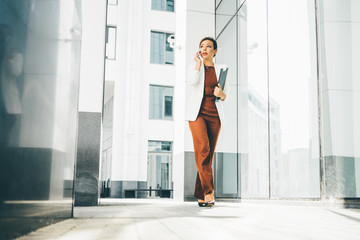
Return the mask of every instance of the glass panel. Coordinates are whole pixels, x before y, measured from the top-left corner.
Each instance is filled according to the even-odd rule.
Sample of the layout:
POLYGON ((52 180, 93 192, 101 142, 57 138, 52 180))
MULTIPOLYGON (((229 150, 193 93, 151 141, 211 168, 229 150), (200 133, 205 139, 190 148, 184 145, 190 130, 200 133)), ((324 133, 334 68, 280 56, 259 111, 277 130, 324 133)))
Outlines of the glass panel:
MULTIPOLYGON (((243 8, 243 4, 247 1, 245 0, 237 0, 237 9, 241 8, 242 6, 243 8)), ((245 5, 244 7, 246 7, 245 5)))
POLYGON ((116 27, 112 27, 108 26, 106 30, 106 57, 109 59, 115 59, 116 53, 116 27))
POLYGON ((307 12, 315 12, 313 2, 290 0, 282 1, 270 1, 268 6, 269 10, 269 66, 270 120, 271 198, 305 198, 320 198, 318 138, 317 115, 317 97, 316 54, 311 54, 311 50, 315 48, 315 24, 313 16, 307 12))
POLYGON ((320 61, 322 125, 322 141, 325 170, 325 196, 328 198, 360 198, 360 192, 360 109, 360 44, 360 6, 359 1, 329 1, 319 0, 319 25, 320 61))
POLYGON ((165 10, 165 0, 152 0, 152 10, 163 10, 161 11, 165 10))
POLYGON ((153 32, 152 30, 151 35, 151 47, 150 51, 151 59, 151 63, 156 63, 163 64, 164 62, 164 47, 165 49, 164 43, 165 45, 164 33, 158 32, 153 32))
POLYGON ((167 87, 165 87, 164 90, 164 99, 165 103, 164 104, 165 108, 164 113, 164 117, 172 117, 172 110, 173 92, 173 88, 167 87))
POLYGON ((236 10, 236 1, 232 0, 223 0, 216 10, 216 36, 219 37, 219 33, 222 31, 225 26, 235 14, 236 10))
POLYGON ((235 198, 239 196, 239 183, 238 185, 239 177, 240 163, 239 159, 236 154, 230 153, 216 153, 215 170, 216 175, 215 176, 215 187, 216 197, 230 197, 235 198))
POLYGON ((170 142, 161 142, 161 150, 164 151, 170 151, 171 153, 172 149, 172 143, 170 142))
POLYGON ((105 198, 110 196, 110 191, 109 193, 110 188, 109 184, 111 179, 111 174, 112 152, 113 126, 114 90, 115 82, 110 81, 105 81, 104 99, 103 108, 103 112, 102 121, 103 119, 102 130, 103 134, 102 139, 102 152, 101 173, 100 177, 101 181, 101 197, 105 198))
POLYGON ((149 118, 152 119, 162 119, 163 99, 163 87, 159 86, 150 86, 150 92, 149 111, 149 118))
POLYGON ((221 126, 221 131, 216 148, 215 169, 214 178, 215 176, 216 187, 215 191, 217 197, 227 197, 231 196, 236 197, 239 189, 237 170, 239 169, 237 164, 238 154, 238 140, 237 133, 238 135, 237 112, 237 76, 236 53, 237 46, 236 39, 236 19, 235 17, 217 40, 219 49, 216 58, 216 64, 226 64, 229 68, 226 81, 228 81, 226 87, 228 87, 228 95, 223 104, 225 119, 221 126), (229 169, 230 166, 235 167, 234 169, 229 169))
POLYGON ((219 7, 218 6, 222 0, 215 0, 215 7, 219 7))
MULTIPOLYGON (((172 188, 172 161, 172 157, 171 153, 149 153, 148 162, 148 178, 147 176, 148 184, 148 188, 155 189, 163 189, 163 190, 172 188)), ((161 192, 156 192, 152 194, 153 198, 154 196, 161 197, 161 192)), ((149 145, 150 143, 152 141, 149 141, 149 145)))
POLYGON ((162 181, 161 176, 162 178, 161 171, 161 164, 162 156, 156 155, 156 181, 154 186, 151 187, 155 189, 160 189, 161 187, 161 179, 162 181))
POLYGON ((174 35, 172 34, 167 33, 165 34, 166 36, 165 38, 166 42, 165 59, 165 64, 173 64, 174 62, 174 52, 173 48, 170 47, 170 43, 167 40, 170 35, 174 35))
POLYGON ((172 12, 174 12, 174 0, 167 0, 167 9, 165 10, 172 12))
POLYGON ((168 142, 154 141, 149 141, 148 144, 148 152, 171 152, 172 150, 172 142, 168 142))
POLYGON ((247 1, 238 12, 238 37, 239 41, 238 54, 238 67, 239 71, 238 88, 239 95, 237 100, 238 102, 238 124, 239 128, 238 139, 238 149, 241 160, 241 198, 268 198, 269 194, 269 167, 268 144, 268 104, 267 81, 267 42, 266 1, 247 1))
POLYGON ((0 239, 12 239, 35 229, 72 216, 72 209, 74 170, 74 161, 76 157, 76 136, 78 119, 79 79, 81 48, 81 1, 60 0, 46 1, 10 0, 0 2, 0 185, 0 239))
POLYGON ((171 96, 165 96, 165 109, 164 116, 167 117, 172 117, 172 101, 173 97, 171 96))

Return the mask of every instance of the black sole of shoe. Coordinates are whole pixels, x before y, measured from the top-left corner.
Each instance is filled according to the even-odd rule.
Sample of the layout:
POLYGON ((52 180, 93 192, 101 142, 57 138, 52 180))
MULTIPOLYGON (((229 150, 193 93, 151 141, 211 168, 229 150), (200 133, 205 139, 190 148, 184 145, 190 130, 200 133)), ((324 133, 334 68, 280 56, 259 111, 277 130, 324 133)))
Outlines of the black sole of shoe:
POLYGON ((201 207, 207 207, 208 203, 204 202, 198 202, 198 206, 201 207))

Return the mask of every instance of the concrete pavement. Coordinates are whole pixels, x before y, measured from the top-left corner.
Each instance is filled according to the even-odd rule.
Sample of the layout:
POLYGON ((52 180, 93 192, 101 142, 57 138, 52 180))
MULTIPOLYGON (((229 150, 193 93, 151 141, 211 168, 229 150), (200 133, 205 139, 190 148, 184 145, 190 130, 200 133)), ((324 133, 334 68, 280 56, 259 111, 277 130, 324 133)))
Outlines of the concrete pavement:
POLYGON ((24 240, 45 239, 77 240, 82 239, 90 240, 95 239, 119 239, 123 240, 142 239, 219 239, 223 240, 238 239, 360 239, 360 209, 347 209, 337 206, 324 206, 313 204, 275 204, 266 201, 242 202, 235 203, 227 202, 217 202, 215 208, 200 208, 193 202, 180 203, 172 200, 132 199, 122 199, 102 201, 102 206, 94 207, 76 207, 74 211, 75 217, 40 229, 18 239, 24 240))

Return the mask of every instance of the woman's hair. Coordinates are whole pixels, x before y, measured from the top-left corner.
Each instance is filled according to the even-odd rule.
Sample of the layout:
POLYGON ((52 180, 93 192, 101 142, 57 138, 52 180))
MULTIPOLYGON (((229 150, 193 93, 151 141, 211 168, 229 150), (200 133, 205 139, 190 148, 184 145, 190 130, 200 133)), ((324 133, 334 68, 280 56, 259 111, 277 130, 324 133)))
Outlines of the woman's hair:
POLYGON ((201 40, 199 44, 199 48, 201 44, 201 43, 206 40, 212 41, 213 42, 214 50, 218 49, 217 48, 217 43, 215 39, 211 37, 205 37, 202 39, 201 40))
POLYGON ((217 43, 215 39, 211 37, 205 37, 202 39, 201 40, 199 44, 199 48, 201 44, 201 43, 206 40, 212 41, 213 43, 214 50, 218 49, 217 48, 217 43))

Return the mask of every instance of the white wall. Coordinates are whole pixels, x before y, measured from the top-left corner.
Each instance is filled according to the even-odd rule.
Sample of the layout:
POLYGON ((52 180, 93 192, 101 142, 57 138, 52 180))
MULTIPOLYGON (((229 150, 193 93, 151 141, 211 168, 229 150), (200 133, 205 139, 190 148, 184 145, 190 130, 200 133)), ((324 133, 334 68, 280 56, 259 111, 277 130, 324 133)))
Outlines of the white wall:
POLYGON ((83 26, 82 31, 82 40, 80 78, 79 105, 79 112, 102 112, 103 96, 104 62, 104 54, 106 14, 106 1, 90 0, 86 0, 85 4, 83 4, 82 21, 83 26))

